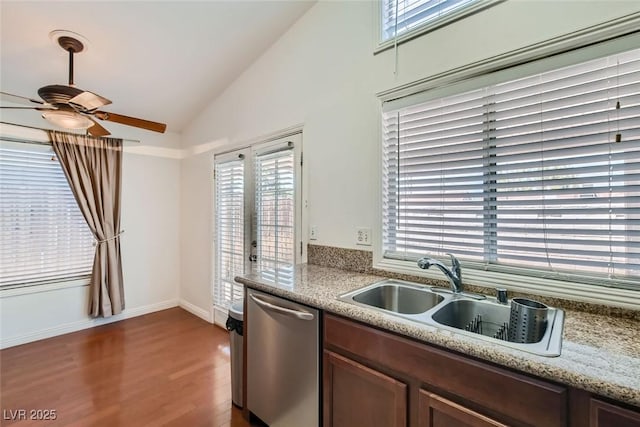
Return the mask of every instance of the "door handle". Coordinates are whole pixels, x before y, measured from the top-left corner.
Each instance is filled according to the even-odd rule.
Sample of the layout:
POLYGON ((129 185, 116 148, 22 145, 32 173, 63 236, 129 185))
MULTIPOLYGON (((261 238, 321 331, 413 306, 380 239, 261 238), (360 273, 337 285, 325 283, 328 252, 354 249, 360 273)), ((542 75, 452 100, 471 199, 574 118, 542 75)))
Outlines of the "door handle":
POLYGON ((301 320, 313 320, 315 316, 311 313, 303 311, 295 310, 284 307, 270 303, 252 294, 249 294, 249 297, 257 304, 264 309, 270 310, 286 315, 297 318, 301 320))

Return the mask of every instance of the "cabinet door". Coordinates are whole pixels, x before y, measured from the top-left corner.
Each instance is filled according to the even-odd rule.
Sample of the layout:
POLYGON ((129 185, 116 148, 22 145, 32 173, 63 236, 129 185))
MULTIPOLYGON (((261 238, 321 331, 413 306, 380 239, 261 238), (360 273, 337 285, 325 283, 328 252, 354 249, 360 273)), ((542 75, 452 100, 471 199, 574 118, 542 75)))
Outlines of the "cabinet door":
POLYGON ((590 427, 640 427, 640 413, 629 410, 592 398, 590 404, 590 427))
POLYGON ((419 409, 419 427, 506 427, 506 425, 496 421, 435 394, 420 390, 419 409))
POLYGON ((407 385, 397 380, 330 351, 324 351, 324 406, 323 410, 325 427, 405 427, 407 423, 407 385))

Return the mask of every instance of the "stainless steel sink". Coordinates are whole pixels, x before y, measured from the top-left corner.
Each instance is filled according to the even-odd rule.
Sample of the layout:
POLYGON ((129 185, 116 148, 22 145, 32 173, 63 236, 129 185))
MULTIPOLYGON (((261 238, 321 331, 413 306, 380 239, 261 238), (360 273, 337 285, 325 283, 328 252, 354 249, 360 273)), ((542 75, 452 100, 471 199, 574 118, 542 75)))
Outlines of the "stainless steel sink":
POLYGON ((509 341, 508 332, 511 311, 510 304, 503 304, 491 297, 479 300, 468 294, 453 294, 444 289, 427 287, 416 283, 388 279, 347 293, 338 297, 342 301, 380 311, 418 323, 427 325, 504 346, 543 356, 559 356, 561 351, 564 311, 552 307, 548 307, 546 329, 541 339, 537 342, 523 343, 509 341))
POLYGON ((563 323, 564 323, 564 311, 549 306, 547 313, 547 321, 544 333, 539 341, 525 343, 509 341, 508 331, 510 319, 510 304, 501 304, 491 300, 478 301, 465 299, 453 299, 431 314, 431 319, 441 327, 483 340, 544 356, 559 356, 561 352, 563 323))
POLYGON ((396 282, 391 282, 359 291, 352 296, 353 301, 385 310, 397 313, 408 314, 416 314, 425 312, 444 300, 442 296, 425 289, 424 287, 418 288, 414 286, 396 282))
POLYGON ((436 323, 454 328, 468 331, 499 339, 504 339, 502 331, 505 331, 510 319, 510 309, 509 305, 497 304, 492 304, 486 301, 480 301, 459 299, 451 301, 433 314, 432 318, 436 323))
POLYGON ((345 302, 365 307, 392 313, 401 317, 405 317, 414 318, 416 315, 424 313, 432 309, 445 300, 446 296, 433 291, 428 287, 419 284, 392 279, 387 279, 341 295, 339 299, 345 302))

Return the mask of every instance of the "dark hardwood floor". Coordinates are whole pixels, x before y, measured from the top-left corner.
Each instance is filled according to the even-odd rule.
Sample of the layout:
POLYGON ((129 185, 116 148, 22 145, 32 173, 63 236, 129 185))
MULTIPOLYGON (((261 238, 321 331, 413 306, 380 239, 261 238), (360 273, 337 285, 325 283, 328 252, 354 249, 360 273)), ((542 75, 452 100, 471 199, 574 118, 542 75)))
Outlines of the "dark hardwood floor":
POLYGON ((2 411, 0 425, 5 426, 194 426, 248 426, 239 409, 232 406, 231 399, 229 344, 228 333, 221 328, 212 325, 179 308, 163 311, 0 351, 0 404, 2 411), (50 418, 55 411, 55 420, 39 420, 30 418, 50 418))

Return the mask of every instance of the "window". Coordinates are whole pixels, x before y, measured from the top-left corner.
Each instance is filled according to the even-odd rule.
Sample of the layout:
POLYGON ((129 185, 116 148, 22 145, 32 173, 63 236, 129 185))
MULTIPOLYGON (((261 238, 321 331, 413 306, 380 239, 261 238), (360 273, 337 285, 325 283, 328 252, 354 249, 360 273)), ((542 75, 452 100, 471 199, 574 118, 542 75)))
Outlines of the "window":
POLYGON ((436 26, 441 26, 472 13, 481 7, 485 7, 492 2, 479 0, 381 0, 381 42, 383 43, 394 38, 422 31, 426 31, 436 26))
POLYGON ((215 244, 214 303, 217 307, 226 308, 234 301, 243 298, 243 286, 234 281, 234 277, 243 274, 253 268, 259 270, 262 278, 276 280, 281 284, 293 281, 293 265, 301 260, 303 246, 300 237, 300 226, 301 210, 299 200, 300 159, 301 134, 296 134, 286 138, 215 156, 215 244))
POLYGON ((452 87, 448 95, 435 97, 427 92, 387 103, 383 109, 383 258, 413 260, 426 254, 441 256, 448 252, 454 253, 470 267, 480 271, 494 271, 639 289, 640 263, 640 50, 636 49, 562 67, 544 65, 545 71, 530 73, 541 64, 529 64, 516 70, 507 70, 457 85, 468 89, 461 92, 452 87))
POLYGON ((94 239, 79 209, 62 170, 50 147, 21 143, 0 141, 0 287, 8 288, 82 277, 90 275, 95 249, 93 245, 94 239))

